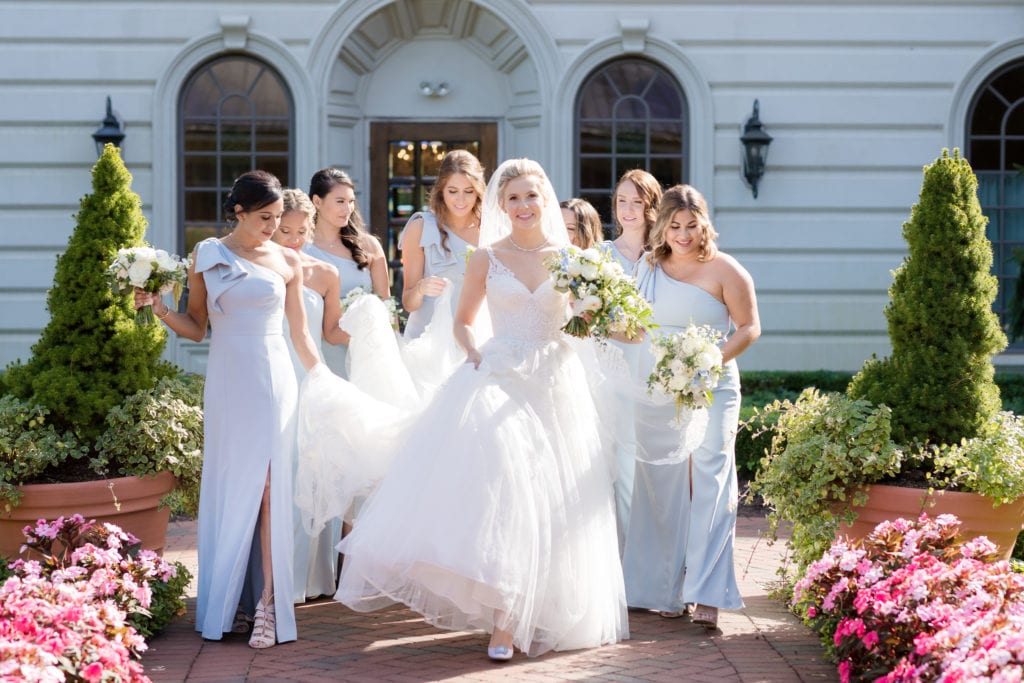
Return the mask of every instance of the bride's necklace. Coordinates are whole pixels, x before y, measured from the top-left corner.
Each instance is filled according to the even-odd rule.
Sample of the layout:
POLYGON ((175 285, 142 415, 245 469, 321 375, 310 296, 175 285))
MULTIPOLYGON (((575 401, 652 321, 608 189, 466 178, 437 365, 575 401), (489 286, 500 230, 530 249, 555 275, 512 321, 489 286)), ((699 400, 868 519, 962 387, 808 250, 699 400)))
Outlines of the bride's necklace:
POLYGON ((510 233, 508 238, 513 247, 520 251, 527 252, 533 252, 537 251, 548 245, 549 240, 546 237, 541 243, 534 247, 529 248, 523 247, 516 243, 510 233))

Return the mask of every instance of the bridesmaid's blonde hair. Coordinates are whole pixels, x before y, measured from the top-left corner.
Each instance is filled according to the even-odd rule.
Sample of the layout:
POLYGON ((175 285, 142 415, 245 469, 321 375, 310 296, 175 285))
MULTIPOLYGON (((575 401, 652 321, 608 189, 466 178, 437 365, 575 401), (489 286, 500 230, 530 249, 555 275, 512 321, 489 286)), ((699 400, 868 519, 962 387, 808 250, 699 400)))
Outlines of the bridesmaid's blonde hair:
POLYGON ((312 236, 315 231, 315 224, 316 208, 307 194, 300 189, 294 188, 288 188, 283 190, 282 197, 284 205, 283 211, 286 213, 293 211, 304 213, 307 217, 307 222, 309 229, 309 235, 312 236))
POLYGON ((698 223, 701 233, 697 261, 706 262, 714 259, 718 251, 716 240, 718 235, 710 220, 708 207, 705 198, 696 188, 688 185, 675 185, 662 194, 656 221, 650 237, 651 249, 648 255, 648 262, 653 265, 669 256, 671 249, 666 242, 666 232, 676 213, 681 210, 689 210, 698 223))

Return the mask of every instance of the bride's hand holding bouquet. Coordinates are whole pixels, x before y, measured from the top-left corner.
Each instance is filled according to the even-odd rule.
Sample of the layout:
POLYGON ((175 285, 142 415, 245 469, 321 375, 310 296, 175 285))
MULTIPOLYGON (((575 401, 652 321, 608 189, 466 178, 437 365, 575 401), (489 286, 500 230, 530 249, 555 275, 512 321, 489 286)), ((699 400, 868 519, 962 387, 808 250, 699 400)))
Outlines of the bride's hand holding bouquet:
POLYGON ((572 294, 572 317, 563 329, 566 333, 578 337, 592 337, 602 340, 617 334, 631 340, 638 339, 651 324, 652 309, 637 290, 635 282, 608 251, 592 247, 582 251, 573 245, 560 249, 546 260, 545 265, 552 274, 555 290, 572 294))
POLYGON ((146 303, 137 309, 135 318, 136 324, 153 324, 155 320, 151 304, 160 296, 171 293, 176 307, 185 286, 190 259, 183 258, 145 244, 137 247, 120 249, 115 259, 108 268, 108 277, 115 292, 120 293, 134 289, 152 296, 146 297, 136 296, 136 301, 146 300, 146 303))

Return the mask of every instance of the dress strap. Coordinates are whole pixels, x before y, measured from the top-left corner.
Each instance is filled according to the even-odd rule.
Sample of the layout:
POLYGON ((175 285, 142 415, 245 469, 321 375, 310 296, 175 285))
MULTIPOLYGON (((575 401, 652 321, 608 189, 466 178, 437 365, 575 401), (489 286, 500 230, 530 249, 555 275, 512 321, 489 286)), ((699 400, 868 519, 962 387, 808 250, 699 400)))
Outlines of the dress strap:
POLYGON ((660 269, 660 265, 656 263, 653 267, 648 263, 647 259, 642 257, 637 263, 635 273, 638 289, 647 302, 653 304, 655 300, 656 290, 657 271, 660 269))

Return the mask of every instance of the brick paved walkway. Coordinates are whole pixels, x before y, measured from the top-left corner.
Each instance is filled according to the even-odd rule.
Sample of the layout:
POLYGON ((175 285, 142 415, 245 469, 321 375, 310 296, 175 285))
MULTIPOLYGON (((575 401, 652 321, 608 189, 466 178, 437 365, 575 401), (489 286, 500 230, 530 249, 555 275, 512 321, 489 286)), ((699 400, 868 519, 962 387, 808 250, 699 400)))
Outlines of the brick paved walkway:
MULTIPOLYGON (((552 681, 776 682, 838 680, 834 666, 823 660, 818 639, 769 594, 783 553, 781 544, 769 546, 764 539, 765 519, 741 516, 737 526, 737 573, 746 609, 721 613, 719 632, 709 633, 685 619, 668 620, 645 611, 630 611, 631 639, 615 645, 587 650, 548 654, 531 660, 518 652, 511 662, 496 665, 485 658, 486 634, 441 631, 424 623, 413 612, 397 607, 371 614, 356 614, 332 600, 318 600, 296 607, 299 640, 262 651, 249 649, 246 636, 229 636, 219 642, 204 642, 194 628, 194 586, 190 587, 189 614, 177 618, 162 635, 152 640, 142 663, 154 682, 309 681, 525 681, 533 683, 552 681)), ((184 521, 172 523, 165 558, 182 561, 195 573, 195 522, 184 521)))

